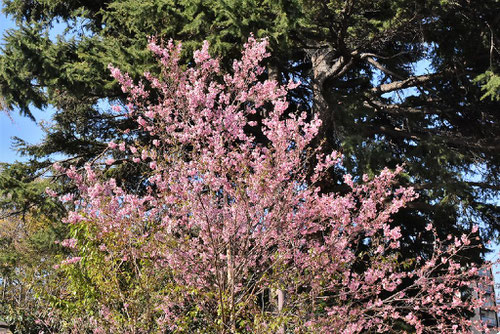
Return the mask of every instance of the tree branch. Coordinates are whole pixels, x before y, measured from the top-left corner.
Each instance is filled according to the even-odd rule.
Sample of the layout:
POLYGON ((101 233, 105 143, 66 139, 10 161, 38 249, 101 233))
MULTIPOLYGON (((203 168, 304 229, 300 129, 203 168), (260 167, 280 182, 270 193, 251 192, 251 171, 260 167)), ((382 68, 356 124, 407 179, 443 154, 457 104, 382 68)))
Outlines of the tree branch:
POLYGON ((423 107, 416 107, 406 106, 398 104, 385 104, 381 102, 367 99, 363 102, 363 106, 374 109, 378 111, 396 115, 409 114, 440 114, 443 112, 440 110, 435 110, 431 108, 422 106, 423 107))
POLYGON ((364 53, 360 55, 361 60, 362 59, 365 59, 371 64, 381 71, 389 75, 398 79, 403 80, 404 78, 400 75, 388 69, 374 59, 371 55, 364 53))
POLYGON ((467 181, 466 184, 474 187, 478 187, 486 189, 495 190, 500 190, 500 185, 483 182, 477 182, 467 181))
POLYGON ((408 78, 404 80, 392 82, 387 84, 383 84, 379 86, 372 88, 370 92, 377 93, 386 93, 398 90, 416 86, 421 85, 433 80, 443 77, 442 71, 441 73, 421 75, 419 76, 413 76, 408 78))
MULTIPOLYGON (((468 137, 452 137, 448 135, 445 137, 446 134, 436 134, 426 131, 421 130, 422 133, 409 132, 398 129, 391 129, 384 126, 380 126, 375 128, 374 127, 374 132, 381 132, 388 135, 403 138, 415 140, 419 141, 424 140, 428 140, 431 138, 436 138, 441 141, 452 146, 464 147, 467 148, 482 151, 480 152, 496 153, 500 152, 500 144, 482 144, 477 142, 477 139, 468 137)), ((500 138, 495 138, 495 142, 500 142, 500 138)))
MULTIPOLYGON (((454 182, 447 181, 446 184, 449 185, 454 185, 463 184, 469 186, 492 190, 500 190, 500 185, 484 182, 462 181, 455 180, 454 182)), ((418 184, 412 184, 411 186, 416 190, 422 190, 445 186, 443 185, 445 184, 425 183, 420 183, 418 184)))
POLYGON ((356 51, 338 56, 335 61, 331 64, 333 50, 315 50, 310 54, 310 58, 312 63, 314 80, 321 86, 322 86, 326 79, 336 76, 339 77, 345 74, 354 64, 354 57, 359 53, 356 51))

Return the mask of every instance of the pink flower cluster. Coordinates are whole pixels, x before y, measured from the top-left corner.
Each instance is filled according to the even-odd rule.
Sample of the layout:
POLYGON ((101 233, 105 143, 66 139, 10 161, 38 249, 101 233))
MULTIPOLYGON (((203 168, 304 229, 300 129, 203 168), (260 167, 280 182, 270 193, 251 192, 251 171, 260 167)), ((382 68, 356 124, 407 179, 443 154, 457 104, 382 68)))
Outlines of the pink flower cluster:
MULTIPOLYGON (((122 261, 153 259, 157 268, 170 273, 170 285, 178 288, 161 292, 159 324, 176 332, 195 305, 199 320, 208 329, 221 332, 253 332, 258 328, 286 328, 294 332, 335 333, 390 332, 400 323, 410 324, 417 333, 469 332, 472 324, 465 314, 481 304, 481 291, 475 300, 466 293, 479 279, 476 267, 464 268, 456 260, 457 253, 470 247, 470 235, 450 241, 440 241, 431 223, 427 228, 429 236, 434 237, 434 251, 429 258, 403 259, 399 253, 402 231, 391 222, 391 216, 417 196, 411 188, 396 187, 395 179, 401 168, 392 171, 387 168, 371 180, 366 176, 360 184, 347 174, 344 181, 352 190, 346 194, 321 192, 317 184, 329 169, 341 162, 337 152, 326 155, 310 146, 322 123, 315 116, 287 114, 287 89, 296 86, 292 82, 285 87, 272 80, 259 80, 265 69, 260 64, 267 55, 267 42, 250 38, 244 48, 241 60, 234 61, 232 74, 223 74, 218 61, 210 56, 208 42, 194 54, 194 66, 184 71, 179 64, 180 46, 170 42, 163 48, 152 39, 149 47, 159 58, 163 67, 162 78, 146 73, 148 84, 160 97, 156 104, 146 100, 150 95, 143 84, 134 84, 128 75, 110 65, 111 72, 130 96, 127 113, 155 140, 141 151, 137 147, 111 142, 109 148, 128 152, 135 163, 147 163, 151 170, 149 194, 142 196, 130 194, 116 185, 116 180, 99 181, 95 170, 89 168, 84 176, 68 169, 68 174, 79 187, 83 201, 67 218, 68 223, 79 224, 97 221, 98 231, 95 237, 100 251, 122 261), (270 297, 277 289, 287 295, 284 308, 278 310, 270 297), (178 289, 185 291, 179 300, 178 289)), ((105 312, 102 323, 112 318, 112 305, 101 305, 105 312)), ((74 248, 77 240, 69 239, 62 243, 74 248)), ((64 262, 77 262, 80 258, 74 257, 64 262)))

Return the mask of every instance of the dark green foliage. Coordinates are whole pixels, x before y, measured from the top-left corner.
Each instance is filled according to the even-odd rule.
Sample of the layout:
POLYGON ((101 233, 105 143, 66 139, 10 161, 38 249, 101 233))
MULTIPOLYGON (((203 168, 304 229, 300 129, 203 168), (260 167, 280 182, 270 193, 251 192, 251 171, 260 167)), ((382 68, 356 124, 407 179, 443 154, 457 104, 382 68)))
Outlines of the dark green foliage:
POLYGON ((54 217, 60 216, 64 209, 45 194, 45 189, 50 183, 46 181, 40 181, 38 178, 39 169, 43 168, 43 163, 37 164, 34 160, 31 164, 14 163, 9 165, 5 164, 0 164, 0 210, 1 214, 0 219, 6 215, 21 215, 28 212, 35 207, 41 211, 49 213, 54 217))
MULTIPOLYGON (((14 333, 38 333, 51 327, 36 323, 36 319, 50 318, 51 306, 48 297, 58 293, 62 285, 61 278, 53 274, 53 266, 66 251, 59 246, 54 241, 63 239, 67 232, 67 226, 61 223, 60 218, 44 216, 38 209, 32 207, 24 213, 23 217, 11 215, 4 219, 0 219, 0 291, 1 295, 0 308, 0 320, 9 324, 14 333)), ((54 321, 58 320, 54 316, 54 321)))

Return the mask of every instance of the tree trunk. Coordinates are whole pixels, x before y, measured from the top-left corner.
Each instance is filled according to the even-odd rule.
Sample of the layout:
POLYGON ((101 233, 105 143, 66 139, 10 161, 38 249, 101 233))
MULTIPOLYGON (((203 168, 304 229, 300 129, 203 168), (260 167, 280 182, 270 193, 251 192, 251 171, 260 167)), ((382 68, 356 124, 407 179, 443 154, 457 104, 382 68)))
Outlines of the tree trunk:
MULTIPOLYGON (((281 314, 282 313, 285 302, 285 294, 284 290, 280 289, 277 289, 276 294, 277 292, 277 306, 278 314, 281 314)), ((285 332, 285 326, 283 325, 279 327, 277 333, 280 334, 284 334, 285 332)))
MULTIPOLYGON (((331 66, 328 66, 328 63, 326 59, 328 53, 317 50, 311 54, 312 76, 311 87, 313 95, 312 98, 312 111, 314 115, 318 115, 322 122, 317 139, 321 141, 325 140, 323 147, 325 151, 329 151, 332 148, 334 140, 334 134, 332 130, 334 129, 334 118, 327 101, 325 97, 324 85, 326 80, 329 76, 331 71, 331 66)), ((340 64, 340 58, 336 63, 340 64)))
MULTIPOLYGON (((285 304, 285 291, 281 289, 276 289, 275 294, 276 294, 276 307, 278 314, 281 314, 285 304)), ((267 69, 268 69, 268 79, 270 80, 274 80, 280 83, 279 76, 279 69, 274 66, 270 64, 267 69)), ((281 326, 278 330, 277 334, 278 333, 284 333, 284 326, 281 326)), ((271 295, 274 295, 274 293, 271 293, 271 295)))
POLYGON ((226 251, 227 261, 227 268, 228 266, 227 274, 227 278, 229 294, 229 305, 228 309, 229 315, 229 322, 227 328, 229 328, 231 333, 236 333, 236 321, 235 316, 234 295, 235 291, 234 272, 234 261, 231 246, 228 246, 226 251))

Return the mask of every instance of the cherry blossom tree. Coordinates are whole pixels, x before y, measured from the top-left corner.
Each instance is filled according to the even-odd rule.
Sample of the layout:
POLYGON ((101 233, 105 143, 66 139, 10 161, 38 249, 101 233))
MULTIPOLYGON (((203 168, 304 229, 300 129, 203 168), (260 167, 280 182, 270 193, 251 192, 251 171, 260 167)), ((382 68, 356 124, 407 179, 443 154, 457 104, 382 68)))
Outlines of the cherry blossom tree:
MULTIPOLYGON (((82 304, 83 313, 74 313, 73 325, 80 323, 97 333, 197 332, 202 333, 353 333, 378 332, 455 333, 469 332, 474 324, 468 318, 483 301, 480 284, 484 284, 476 266, 463 264, 459 252, 474 246, 475 229, 461 238, 439 240, 431 223, 422 238, 433 243, 433 253, 412 259, 404 258, 399 254, 401 230, 390 221, 393 215, 416 196, 412 189, 397 187, 394 181, 401 169, 385 170, 379 175, 356 180, 346 173, 344 180, 351 190, 345 194, 321 192, 317 184, 330 168, 341 168, 341 155, 336 152, 327 153, 312 144, 321 122, 304 114, 288 112, 287 92, 300 84, 292 82, 283 87, 273 80, 261 80, 265 69, 258 64, 266 57, 266 41, 249 38, 240 60, 234 61, 232 73, 223 73, 217 59, 210 57, 208 42, 194 54, 195 63, 186 69, 178 63, 182 45, 168 42, 165 46, 152 39, 148 48, 158 56, 162 69, 160 77, 145 72, 145 82, 133 83, 129 76, 110 65, 111 73, 131 96, 125 108, 115 107, 116 114, 136 118, 139 129, 151 135, 152 147, 138 147, 111 142, 108 149, 128 152, 132 161, 150 166, 146 195, 129 194, 112 179, 105 180, 102 167, 86 165, 85 171, 60 168, 77 184, 80 194, 78 201, 66 196, 77 208, 66 217, 75 237, 61 242, 74 254, 61 263, 59 269, 68 276, 67 295, 59 297, 74 305, 80 297, 81 285, 92 285, 91 302, 82 304)), ((119 162, 103 158, 110 169, 119 162)))

